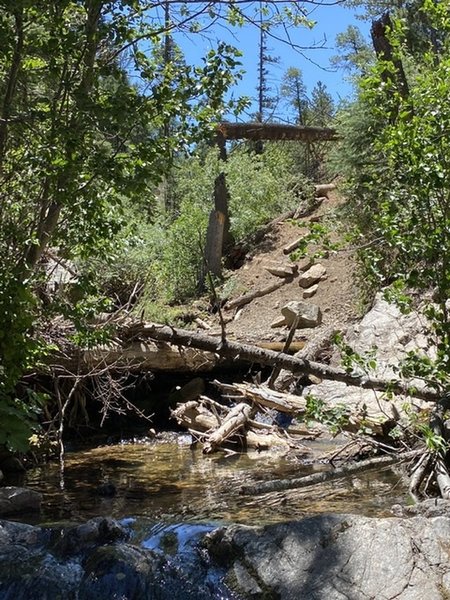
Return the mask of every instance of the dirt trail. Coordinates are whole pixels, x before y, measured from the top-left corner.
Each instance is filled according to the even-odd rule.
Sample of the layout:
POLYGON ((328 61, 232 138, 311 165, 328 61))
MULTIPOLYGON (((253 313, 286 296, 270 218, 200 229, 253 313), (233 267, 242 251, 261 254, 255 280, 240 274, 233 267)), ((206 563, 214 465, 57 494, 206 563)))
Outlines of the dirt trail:
MULTIPOLYGON (((327 328, 344 329, 357 318, 358 293, 353 277, 355 269, 354 255, 347 251, 330 251, 328 258, 316 258, 315 263, 321 263, 326 269, 326 278, 320 282, 316 295, 307 299, 303 298, 303 289, 299 285, 299 276, 272 293, 263 297, 257 298, 238 311, 225 312, 224 316, 229 320, 226 327, 227 335, 232 339, 254 343, 262 341, 284 341, 288 333, 288 327, 272 328, 271 323, 281 316, 281 308, 287 303, 293 300, 300 300, 318 305, 322 312, 322 324, 315 328, 297 329, 294 340, 298 341, 303 340, 308 341, 319 335, 327 328)), ((231 292, 229 298, 235 298, 243 294, 263 288, 280 280, 265 269, 266 263, 289 263, 289 257, 283 254, 283 248, 301 235, 301 228, 290 222, 283 222, 277 226, 254 250, 241 268, 232 273, 227 285, 231 292)), ((302 223, 320 220, 324 222, 330 221, 342 201, 337 193, 330 193, 329 196, 313 214, 302 219, 302 223)), ((218 332, 218 320, 213 324, 214 332, 218 332)))

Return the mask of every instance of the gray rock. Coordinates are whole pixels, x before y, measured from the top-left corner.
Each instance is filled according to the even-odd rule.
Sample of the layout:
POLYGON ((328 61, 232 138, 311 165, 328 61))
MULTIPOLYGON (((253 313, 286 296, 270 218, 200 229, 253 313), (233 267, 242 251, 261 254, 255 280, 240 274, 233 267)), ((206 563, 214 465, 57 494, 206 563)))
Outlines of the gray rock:
POLYGON ((320 307, 314 304, 298 301, 291 301, 281 308, 281 313, 285 319, 285 323, 289 328, 296 318, 299 318, 298 328, 317 327, 321 322, 322 316, 320 307))
POLYGON ((298 266, 294 263, 277 263, 272 261, 272 262, 266 264, 264 268, 271 274, 277 277, 284 278, 292 278, 296 274, 298 270, 298 266))
POLYGON ((299 277, 299 286, 303 288, 308 288, 317 283, 326 276, 326 268, 321 264, 319 263, 314 265, 305 272, 299 277))
POLYGON ((450 567, 448 563, 448 541, 450 533, 450 519, 442 517, 427 519, 420 517, 409 519, 377 519, 348 515, 320 515, 297 522, 254 528, 237 525, 209 535, 208 547, 213 558, 217 552, 215 536, 219 545, 229 549, 225 554, 228 570, 225 580, 230 587, 243 598, 281 598, 285 600, 366 600, 370 598, 382 600, 439 600, 443 598, 441 591, 450 585, 450 567))
POLYGON ((42 499, 42 495, 35 491, 27 488, 15 487, 0 487, 0 516, 5 516, 28 511, 39 511, 42 499))
MULTIPOLYGON (((398 307, 387 302, 379 293, 372 308, 359 323, 350 327, 345 336, 345 341, 362 357, 373 355, 376 361, 376 369, 367 371, 368 375, 382 379, 398 379, 396 368, 409 351, 415 349, 420 354, 426 355, 432 359, 435 358, 436 352, 429 342, 427 336, 428 323, 424 315, 414 311, 403 315, 398 307)), ((397 395, 392 401, 388 399, 382 394, 348 385, 344 383, 324 380, 321 384, 306 388, 304 394, 310 394, 323 400, 330 406, 345 403, 354 411, 365 410, 371 418, 384 420, 393 414, 392 409, 395 404, 396 413, 407 419, 407 415, 404 409, 411 400, 397 395)), ((426 384, 423 380, 410 379, 407 384, 420 388, 426 384)), ((340 367, 340 354, 336 351, 333 356, 331 364, 340 367)), ((356 374, 362 375, 367 374, 355 364, 354 370, 356 374)), ((415 399, 414 404, 425 407, 426 403, 415 399)))

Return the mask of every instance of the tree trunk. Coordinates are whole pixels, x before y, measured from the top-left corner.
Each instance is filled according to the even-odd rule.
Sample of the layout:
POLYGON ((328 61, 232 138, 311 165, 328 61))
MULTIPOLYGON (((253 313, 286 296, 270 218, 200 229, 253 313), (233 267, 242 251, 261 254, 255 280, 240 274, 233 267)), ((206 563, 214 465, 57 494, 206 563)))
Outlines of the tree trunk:
MULTIPOLYGON (((385 12, 381 17, 372 22, 371 35, 374 49, 379 60, 392 63, 395 70, 395 83, 400 96, 405 99, 409 94, 409 89, 408 84, 401 60, 396 56, 389 38, 389 34, 392 30, 392 23, 389 12, 385 12)), ((382 73, 382 79, 387 84, 392 81, 392 73, 387 67, 382 73)))
POLYGON ((6 83, 6 89, 2 107, 0 123, 0 172, 5 155, 8 132, 8 123, 11 112, 19 73, 22 61, 22 56, 24 40, 23 7, 14 11, 16 42, 6 83))

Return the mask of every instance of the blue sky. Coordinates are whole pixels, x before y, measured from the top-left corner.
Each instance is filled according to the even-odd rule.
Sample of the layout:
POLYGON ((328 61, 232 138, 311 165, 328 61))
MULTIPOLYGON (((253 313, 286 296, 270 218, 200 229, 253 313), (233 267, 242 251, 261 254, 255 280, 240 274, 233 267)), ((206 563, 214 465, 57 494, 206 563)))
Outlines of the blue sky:
MULTIPOLYGON (((293 42, 304 47, 315 46, 319 47, 299 53, 287 45, 270 38, 266 39, 268 50, 271 55, 279 58, 279 64, 269 66, 270 70, 269 82, 275 93, 279 87, 284 72, 290 67, 299 68, 303 74, 303 79, 309 94, 318 80, 326 84, 328 90, 336 100, 351 96, 352 89, 343 72, 332 69, 329 63, 330 57, 336 54, 335 43, 336 35, 346 30, 349 24, 357 25, 365 35, 369 35, 370 23, 356 19, 355 9, 348 9, 338 5, 312 7, 309 18, 317 22, 312 31, 302 26, 290 31, 293 42)), ((213 34, 234 45, 244 53, 242 61, 246 72, 242 81, 235 91, 235 95, 245 95, 256 98, 259 33, 256 27, 246 26, 228 33, 224 28, 216 29, 213 34)), ((214 43, 198 36, 176 40, 183 48, 188 62, 196 63, 214 43)), ((255 111, 255 106, 249 112, 255 111)))

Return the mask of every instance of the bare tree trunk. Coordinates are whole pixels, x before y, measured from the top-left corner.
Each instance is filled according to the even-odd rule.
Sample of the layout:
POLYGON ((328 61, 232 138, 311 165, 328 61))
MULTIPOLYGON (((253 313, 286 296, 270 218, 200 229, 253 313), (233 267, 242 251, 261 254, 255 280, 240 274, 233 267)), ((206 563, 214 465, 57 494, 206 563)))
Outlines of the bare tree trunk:
POLYGON ((208 454, 214 452, 217 447, 221 446, 224 442, 246 426, 251 416, 252 409, 247 403, 240 403, 233 408, 228 414, 219 428, 209 436, 203 447, 203 453, 208 454))

